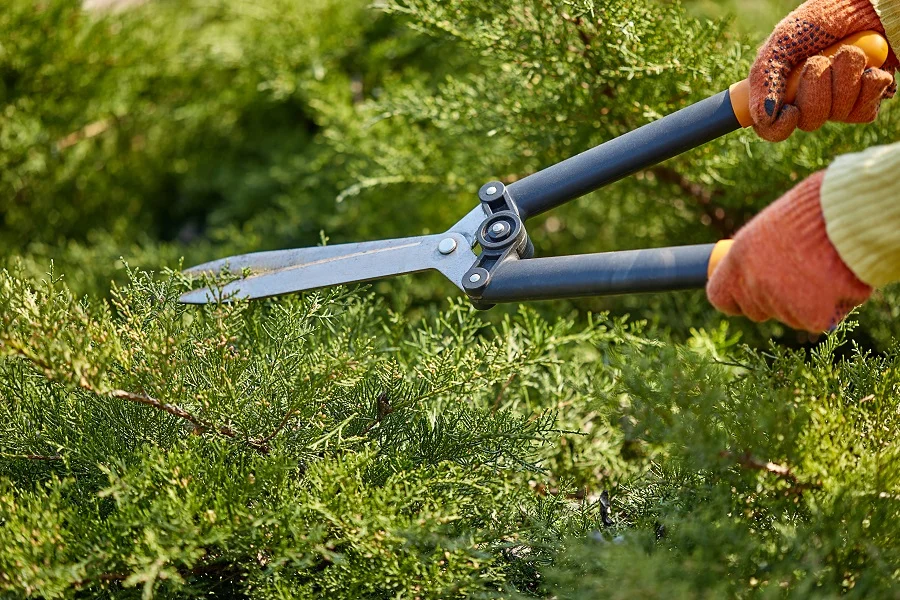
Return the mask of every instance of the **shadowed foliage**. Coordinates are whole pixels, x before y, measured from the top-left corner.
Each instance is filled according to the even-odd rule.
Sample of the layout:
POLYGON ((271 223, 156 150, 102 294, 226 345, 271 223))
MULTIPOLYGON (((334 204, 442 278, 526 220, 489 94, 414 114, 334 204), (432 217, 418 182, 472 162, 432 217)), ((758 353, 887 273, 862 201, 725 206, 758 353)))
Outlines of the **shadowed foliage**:
MULTIPOLYGON (((155 0, 124 11, 84 11, 77 0, 10 0, 0 13, 0 358, 0 596, 45 598, 130 597, 338 598, 892 596, 900 566, 897 394, 900 381, 896 290, 885 290, 838 332, 815 339, 779 327, 725 319, 708 307, 702 292, 544 303, 476 312, 444 280, 428 275, 227 306, 186 307, 175 300, 191 286, 180 266, 245 251, 432 233, 448 226, 472 206, 481 183, 496 178, 509 182, 717 92, 744 75, 765 30, 795 3, 626 0, 303 0, 155 0)), ((771 146, 742 131, 574 202, 528 225, 541 255, 711 242, 726 236, 796 182, 843 153, 894 139, 899 111, 889 102, 876 125, 836 125, 771 146)))

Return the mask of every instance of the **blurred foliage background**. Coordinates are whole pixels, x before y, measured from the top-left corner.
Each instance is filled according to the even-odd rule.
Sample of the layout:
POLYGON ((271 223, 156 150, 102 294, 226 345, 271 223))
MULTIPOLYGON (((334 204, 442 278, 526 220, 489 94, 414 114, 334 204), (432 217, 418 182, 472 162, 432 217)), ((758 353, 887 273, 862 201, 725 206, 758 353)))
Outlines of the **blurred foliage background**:
MULTIPOLYGON (((23 257, 41 274, 52 258, 77 291, 99 293, 123 273, 119 256, 133 265, 159 268, 244 251, 317 244, 324 234, 332 243, 439 231, 471 206, 480 183, 496 177, 511 181, 711 94, 742 77, 764 32, 797 2, 685 2, 652 2, 637 11, 640 21, 618 22, 616 3, 571 3, 548 18, 542 2, 497 2, 480 12, 469 2, 281 2, 153 2, 124 11, 83 13, 75 0, 34 3, 15 0, 0 18, 5 37, 0 58, 4 126, 0 151, 0 247, 5 255, 23 257), (556 29, 552 47, 541 41, 542 27, 556 29), (588 17, 608 13, 598 26, 588 17)), ((891 107, 876 125, 863 128, 832 126, 815 135, 799 134, 786 144, 769 147, 743 131, 553 212, 530 228, 541 255, 714 241, 726 236, 805 175, 824 167, 838 154, 892 138, 898 116, 891 107)), ((653 319, 681 331, 718 320, 697 293, 664 297, 601 299, 576 303, 579 308, 606 309, 653 319)), ((422 305, 454 292, 437 278, 379 286, 379 292, 422 305)), ((875 301, 866 334, 885 341, 891 308, 875 301)), ((774 335, 792 344, 808 341, 775 325, 746 331, 760 341, 774 335)), ((555 313, 571 305, 557 303, 540 309, 555 313)))
MULTIPOLYGON (((718 315, 700 291, 503 307, 478 315, 449 299, 457 290, 438 276, 424 275, 372 284, 371 294, 308 297, 193 313, 174 303, 184 280, 143 275, 241 252, 440 232, 472 207, 483 181, 521 177, 720 91, 746 75, 758 43, 798 1, 662 0, 151 0, 123 10, 84 10, 79 0, 7 0, 0 14, 0 256, 11 272, 0 279, 0 410, 0 543, 0 584, 38 595, 78 595, 91 580, 94 594, 184 593, 235 584, 247 596, 372 595, 375 587, 395 585, 399 595, 681 597, 766 594, 886 592, 896 579, 896 502, 900 465, 894 451, 900 302, 896 289, 883 290, 858 314, 859 325, 826 339, 718 315), (184 404, 207 420, 192 431, 141 406, 121 405, 121 390, 136 390, 184 404), (300 416, 306 420, 261 458, 220 431, 227 426, 257 437, 300 416), (229 567, 260 563, 252 578, 222 583, 192 570, 201 555, 229 567), (388 429, 380 390, 396 388, 397 414, 388 429), (138 545, 135 532, 149 521, 177 551, 148 536, 138 545), (446 567, 422 574, 437 548, 447 549, 446 567), (599 491, 612 490, 617 523, 607 532, 608 508, 599 491), (65 463, 58 468, 28 461, 40 450, 65 463), (203 473, 203 486, 180 485, 187 470, 203 473), (68 556, 55 555, 56 531, 65 531, 68 556), (868 525, 890 523, 873 542, 868 525), (212 518, 236 505, 228 525, 212 518), (395 498, 414 497, 417 513, 395 498)), ((731 235, 760 209, 841 154, 897 139, 900 111, 893 101, 869 127, 836 125, 771 146, 744 130, 557 209, 528 226, 539 256, 709 242, 731 235)))

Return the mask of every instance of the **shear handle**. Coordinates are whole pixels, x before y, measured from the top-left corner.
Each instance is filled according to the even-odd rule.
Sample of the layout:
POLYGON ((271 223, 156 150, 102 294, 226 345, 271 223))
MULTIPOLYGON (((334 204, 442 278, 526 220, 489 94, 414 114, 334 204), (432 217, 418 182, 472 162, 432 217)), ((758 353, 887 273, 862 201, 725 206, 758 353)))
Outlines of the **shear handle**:
POLYGON ((543 213, 641 170, 648 168, 741 128, 733 109, 728 90, 607 142, 508 185, 506 190, 524 220, 543 213))
POLYGON ((596 296, 602 296, 703 288, 707 283, 710 260, 717 244, 626 251, 558 257, 507 260, 496 267, 480 299, 481 303, 490 304, 596 296))
MULTIPOLYGON (((506 188, 523 219, 540 214, 639 171, 650 167, 737 130, 752 124, 749 107, 749 84, 746 80, 732 86, 729 90, 695 104, 513 183, 506 188)), ((848 43, 860 48, 867 54, 869 67, 880 67, 886 62, 889 51, 887 40, 878 32, 867 31, 850 37, 824 51, 823 55, 832 56, 848 43)), ((794 100, 802 68, 797 68, 792 74, 788 92, 788 103, 794 100)))

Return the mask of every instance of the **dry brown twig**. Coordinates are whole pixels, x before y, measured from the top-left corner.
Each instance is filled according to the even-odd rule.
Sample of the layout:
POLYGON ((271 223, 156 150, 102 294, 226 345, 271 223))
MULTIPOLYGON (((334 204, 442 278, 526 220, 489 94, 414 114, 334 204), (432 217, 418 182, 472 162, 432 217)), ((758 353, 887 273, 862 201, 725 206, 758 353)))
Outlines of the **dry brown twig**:
MULTIPOLYGON (((195 433, 201 434, 207 431, 212 431, 235 440, 244 442, 250 447, 263 454, 267 454, 270 450, 269 442, 290 418, 290 412, 285 418, 282 423, 271 435, 261 439, 245 438, 232 428, 226 425, 216 425, 193 414, 182 407, 159 400, 145 393, 137 393, 119 389, 108 391, 99 390, 84 378, 80 378, 74 383, 81 389, 94 394, 124 400, 141 404, 151 407, 187 421, 193 425, 195 433)), ((30 362, 36 367, 42 370, 48 379, 58 379, 58 368, 30 352, 28 348, 12 340, 0 340, 0 347, 5 346, 12 349, 20 357, 30 362)), ((33 460, 39 460, 41 455, 22 455, 22 458, 34 456, 33 460)), ((46 460, 58 460, 53 457, 47 457, 46 460)))
POLYGON ((196 434, 201 434, 206 431, 213 431, 230 438, 245 442, 250 447, 264 454, 268 453, 270 449, 266 439, 260 440, 242 438, 233 428, 223 425, 216 425, 201 419, 179 406, 163 402, 144 393, 139 394, 120 390, 114 390, 106 394, 111 397, 131 401, 149 406, 185 420, 194 425, 196 434))
POLYGON ((753 470, 762 471, 776 476, 792 484, 791 492, 800 492, 811 489, 820 489, 822 484, 801 482, 793 472, 790 467, 769 461, 761 460, 746 452, 737 455, 730 451, 721 451, 720 456, 727 459, 734 459, 738 465, 744 468, 753 470))
POLYGON ((0 452, 0 457, 10 459, 34 460, 39 461, 59 461, 64 460, 62 456, 57 454, 53 455, 25 454, 13 454, 4 452, 0 452))

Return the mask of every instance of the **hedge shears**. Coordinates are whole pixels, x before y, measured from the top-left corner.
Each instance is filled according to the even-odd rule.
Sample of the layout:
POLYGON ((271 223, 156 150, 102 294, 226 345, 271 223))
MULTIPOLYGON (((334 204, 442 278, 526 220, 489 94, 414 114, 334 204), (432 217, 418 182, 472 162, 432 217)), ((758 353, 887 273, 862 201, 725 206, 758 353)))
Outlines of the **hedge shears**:
MULTIPOLYGON (((749 82, 745 80, 714 96, 510 184, 492 180, 478 190, 479 204, 443 234, 286 250, 258 252, 221 259, 186 270, 189 275, 233 273, 243 276, 219 288, 205 287, 181 295, 181 302, 195 304, 261 298, 430 270, 437 270, 456 285, 480 309, 500 303, 702 288, 731 247, 729 239, 710 244, 554 257, 536 258, 524 223, 530 218, 753 123, 749 108, 749 82)), ((882 67, 889 53, 888 42, 877 32, 871 31, 851 36, 822 53, 833 56, 845 44, 860 47, 868 56, 868 67, 882 67)), ((795 99, 801 70, 797 68, 787 88, 787 103, 795 99)))

